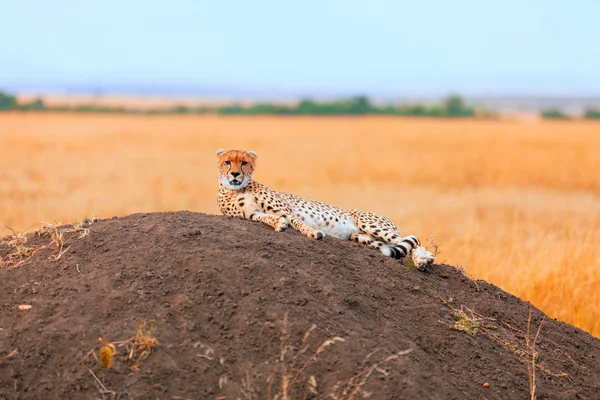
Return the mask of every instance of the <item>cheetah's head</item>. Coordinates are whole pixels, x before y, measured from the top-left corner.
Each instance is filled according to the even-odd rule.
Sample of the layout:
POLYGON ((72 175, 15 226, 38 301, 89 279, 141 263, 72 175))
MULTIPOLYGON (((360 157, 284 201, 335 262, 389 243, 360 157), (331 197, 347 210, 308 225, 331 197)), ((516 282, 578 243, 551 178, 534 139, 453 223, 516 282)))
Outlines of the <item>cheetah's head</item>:
POLYGON ((217 156, 219 172, 219 183, 228 189, 237 190, 244 188, 250 183, 254 171, 257 155, 254 151, 232 150, 225 151, 221 149, 217 151, 217 156))

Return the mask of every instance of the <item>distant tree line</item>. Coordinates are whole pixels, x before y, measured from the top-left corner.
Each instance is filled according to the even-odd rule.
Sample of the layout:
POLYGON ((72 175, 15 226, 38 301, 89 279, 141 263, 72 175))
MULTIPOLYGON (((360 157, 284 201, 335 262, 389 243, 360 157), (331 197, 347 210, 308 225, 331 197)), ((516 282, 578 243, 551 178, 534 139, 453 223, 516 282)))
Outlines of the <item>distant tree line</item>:
MULTIPOLYGON (((211 114, 234 115, 321 115, 325 116, 346 115, 384 115, 438 117, 478 117, 494 116, 491 112, 487 110, 470 106, 458 95, 450 95, 438 104, 430 105, 417 104, 407 105, 375 105, 365 96, 359 96, 348 99, 329 101, 317 101, 306 99, 295 105, 289 105, 262 103, 246 106, 235 104, 218 107, 197 106, 199 107, 177 106, 170 108, 158 108, 141 111, 129 109, 122 107, 92 105, 64 106, 47 106, 42 99, 37 99, 28 103, 19 103, 15 96, 0 91, 0 110, 75 112, 88 113, 132 113, 155 114, 211 114)), ((543 118, 554 119, 569 119, 569 116, 558 110, 545 110, 540 113, 543 118)), ((583 117, 587 119, 600 119, 600 110, 590 108, 585 111, 583 117)))
MULTIPOLYGON (((450 117, 472 117, 476 115, 476 111, 473 107, 467 106, 462 98, 458 96, 449 96, 438 105, 408 105, 400 106, 390 105, 380 106, 374 105, 366 96, 359 96, 354 98, 332 101, 301 100, 297 105, 286 105, 266 103, 261 103, 245 106, 235 104, 218 107, 196 107, 178 106, 166 109, 153 109, 142 112, 148 114, 211 114, 234 115, 356 115, 388 115, 411 116, 450 117)), ((0 91, 0 110, 43 111, 54 111, 92 113, 141 113, 121 107, 114 107, 91 105, 67 106, 46 106, 41 98, 29 103, 19 103, 15 97, 0 91)))
POLYGON ((345 100, 322 102, 310 100, 303 100, 294 106, 288 106, 269 104, 257 104, 246 107, 236 106, 221 107, 216 111, 221 114, 244 114, 248 115, 265 114, 294 115, 388 115, 411 116, 456 117, 470 117, 475 116, 475 109, 466 105, 460 96, 451 96, 447 98, 439 105, 428 106, 422 105, 394 106, 395 105, 375 106, 367 97, 360 96, 345 100))
MULTIPOLYGON (((550 110, 545 110, 541 112, 541 116, 546 119, 554 119, 567 120, 572 119, 572 117, 560 110, 556 109, 548 109, 550 110)), ((600 110, 593 108, 587 108, 583 114, 583 119, 600 119, 600 110)))

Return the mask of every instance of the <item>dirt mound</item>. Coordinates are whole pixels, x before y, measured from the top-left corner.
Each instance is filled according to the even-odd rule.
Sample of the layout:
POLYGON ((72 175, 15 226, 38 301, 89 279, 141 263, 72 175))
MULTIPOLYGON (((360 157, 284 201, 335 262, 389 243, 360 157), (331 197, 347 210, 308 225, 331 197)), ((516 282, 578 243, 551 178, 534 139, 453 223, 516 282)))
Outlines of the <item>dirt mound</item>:
POLYGON ((545 318, 533 351, 533 341, 544 315, 536 308, 529 319, 530 305, 483 281, 474 282, 449 265, 433 265, 421 272, 359 245, 330 238, 320 243, 293 232, 277 233, 258 223, 187 212, 153 214, 138 214, 75 227, 51 228, 23 238, 5 238, 0 246, 4 266, 0 272, 0 399, 118 398, 123 399, 265 399, 289 389, 289 398, 325 397, 333 392, 337 398, 361 398, 368 394, 375 399, 407 398, 422 399, 523 399, 529 396, 528 359, 535 357, 535 382, 538 399, 596 399, 600 397, 600 341, 573 326, 545 318), (109 361, 113 346, 116 351, 107 370, 96 359, 109 361), (100 337, 109 343, 100 356, 100 337), (25 312, 17 309, 22 303, 33 307, 25 312), (528 318, 531 332, 527 346, 528 318))

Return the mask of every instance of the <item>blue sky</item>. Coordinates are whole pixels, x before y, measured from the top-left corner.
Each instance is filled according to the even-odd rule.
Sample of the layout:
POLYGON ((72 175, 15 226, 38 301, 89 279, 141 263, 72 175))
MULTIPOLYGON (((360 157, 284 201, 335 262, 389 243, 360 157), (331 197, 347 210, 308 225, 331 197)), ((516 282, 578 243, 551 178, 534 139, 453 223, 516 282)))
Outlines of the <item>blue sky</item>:
POLYGON ((269 91, 336 94, 357 93, 391 95, 430 95, 455 91, 466 94, 600 95, 600 0, 459 1, 362 1, 306 0, 295 2, 271 1, 228 1, 172 0, 167 2, 123 0, 83 1, 79 0, 31 1, 3 1, 0 49, 0 87, 191 87, 249 91, 269 91))

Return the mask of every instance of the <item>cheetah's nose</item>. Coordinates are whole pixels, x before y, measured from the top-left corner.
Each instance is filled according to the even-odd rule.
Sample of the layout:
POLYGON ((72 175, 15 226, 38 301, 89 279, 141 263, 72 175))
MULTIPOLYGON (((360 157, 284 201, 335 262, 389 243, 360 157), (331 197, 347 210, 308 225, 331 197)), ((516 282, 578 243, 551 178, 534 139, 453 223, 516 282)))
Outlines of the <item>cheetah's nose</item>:
POLYGON ((231 174, 234 178, 239 176, 240 174, 240 172, 231 172, 231 174))

